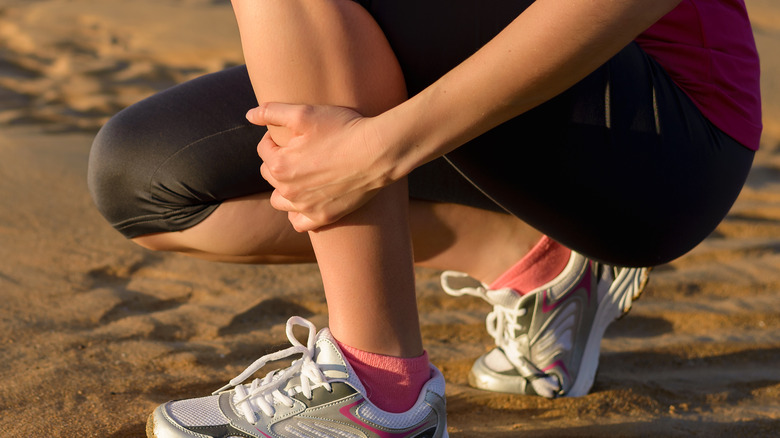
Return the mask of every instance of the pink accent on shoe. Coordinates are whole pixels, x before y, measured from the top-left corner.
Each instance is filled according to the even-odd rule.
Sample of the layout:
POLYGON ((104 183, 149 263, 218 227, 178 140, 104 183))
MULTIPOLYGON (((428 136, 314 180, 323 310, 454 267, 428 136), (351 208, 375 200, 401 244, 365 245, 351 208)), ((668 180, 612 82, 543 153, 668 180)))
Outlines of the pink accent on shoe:
POLYGON ((562 360, 557 360, 551 364, 541 370, 546 373, 550 370, 557 367, 557 368, 561 369, 566 376, 567 379, 571 379, 570 375, 565 365, 562 360))
POLYGON ((591 272, 593 268, 592 263, 588 263, 586 268, 587 270, 578 284, 571 288, 561 297, 550 299, 550 293, 549 289, 544 291, 542 297, 542 312, 547 313, 555 309, 567 300, 567 298, 583 288, 587 291, 588 301, 592 298, 593 286, 591 276, 591 272))
POLYGON ((274 438, 270 436, 263 432, 259 429, 256 426, 255 428, 256 430, 261 433, 264 437, 269 438, 274 438))
POLYGON ((427 352, 415 358, 403 358, 366 352, 349 346, 337 341, 346 359, 350 364, 365 388, 367 398, 377 407, 387 412, 396 413, 406 412, 415 404, 423 386, 430 378, 430 365, 427 352))
POLYGON ((488 287, 492 290, 510 288, 522 295, 531 291, 553 280, 566 268, 571 255, 571 250, 544 235, 537 244, 518 262, 504 273, 488 287))
POLYGON ((352 414, 351 409, 356 406, 362 403, 364 401, 362 398, 357 401, 349 405, 342 407, 339 411, 345 418, 366 428, 377 434, 381 438, 403 438, 408 436, 424 426, 426 424, 423 424, 411 430, 401 433, 393 433, 380 430, 364 422, 352 414))

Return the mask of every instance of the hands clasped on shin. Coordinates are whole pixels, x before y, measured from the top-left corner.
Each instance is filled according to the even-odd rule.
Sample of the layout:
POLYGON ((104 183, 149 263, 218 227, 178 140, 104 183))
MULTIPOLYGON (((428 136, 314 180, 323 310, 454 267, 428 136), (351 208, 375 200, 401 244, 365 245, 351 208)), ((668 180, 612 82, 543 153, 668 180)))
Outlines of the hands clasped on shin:
POLYGON ((278 210, 288 212, 288 218, 298 232, 311 231, 334 222, 368 202, 379 189, 393 182, 389 176, 392 165, 385 158, 379 135, 370 126, 369 119, 348 108, 333 106, 316 106, 275 103, 265 103, 247 112, 247 118, 252 124, 268 126, 269 130, 258 145, 258 153, 262 160, 261 175, 275 188, 271 197, 271 205, 278 210))

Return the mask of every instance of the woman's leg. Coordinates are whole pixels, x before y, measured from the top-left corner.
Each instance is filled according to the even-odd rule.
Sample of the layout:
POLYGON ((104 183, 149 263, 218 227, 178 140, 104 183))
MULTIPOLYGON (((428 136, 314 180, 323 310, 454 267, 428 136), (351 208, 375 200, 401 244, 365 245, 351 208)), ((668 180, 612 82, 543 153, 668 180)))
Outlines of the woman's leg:
MULTIPOLYGON (((374 115, 401 102, 406 96, 402 73, 382 33, 365 10, 356 3, 346 0, 265 0, 265 1, 233 1, 248 69, 258 100, 347 106, 367 115, 374 115)), ((328 305, 330 330, 339 341, 361 350, 394 356, 413 357, 423 353, 416 306, 410 235, 408 229, 407 194, 405 184, 400 183, 383 190, 365 206, 334 224, 309 234, 321 273, 328 305)), ((271 134, 278 139, 284 132, 271 127, 271 134)))

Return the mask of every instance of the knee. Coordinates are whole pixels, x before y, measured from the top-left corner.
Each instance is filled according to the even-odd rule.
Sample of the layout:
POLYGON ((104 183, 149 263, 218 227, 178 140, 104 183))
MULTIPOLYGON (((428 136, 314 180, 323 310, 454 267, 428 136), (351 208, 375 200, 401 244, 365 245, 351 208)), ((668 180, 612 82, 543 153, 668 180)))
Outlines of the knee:
POLYGON ((108 121, 97 134, 90 149, 87 173, 87 183, 90 194, 97 209, 109 223, 126 237, 132 238, 142 234, 167 231, 163 226, 171 212, 176 206, 155 195, 155 184, 154 176, 161 166, 169 158, 170 152, 161 147, 165 140, 161 135, 164 131, 142 102, 120 112, 108 121))
POLYGON ((116 115, 96 135, 89 156, 87 180, 89 191, 98 210, 116 230, 145 247, 160 250, 174 250, 165 239, 139 237, 184 230, 193 226, 209 216, 224 200, 268 190, 268 185, 259 176, 260 160, 255 151, 255 146, 266 130, 246 123, 228 130, 221 125, 196 124, 185 117, 186 123, 170 116, 172 110, 161 115, 156 101, 135 104, 116 115))
POLYGON ((118 227, 128 216, 128 201, 127 197, 131 195, 131 185, 129 180, 133 179, 132 171, 140 166, 135 157, 129 151, 133 132, 140 132, 127 125, 127 121, 121 112, 105 124, 96 136, 91 147, 89 155, 87 177, 87 183, 90 194, 98 210, 114 227, 118 227))
POLYGON ((294 1, 233 2, 245 54, 254 54, 247 57, 246 62, 262 101, 279 101, 325 103, 351 107, 366 115, 376 115, 401 102, 407 98, 406 86, 400 65, 382 30, 367 11, 356 2, 349 0, 321 0, 315 1, 298 0, 294 1), (295 53, 296 57, 289 57, 288 53, 295 53), (264 38, 271 33, 273 38, 264 38))

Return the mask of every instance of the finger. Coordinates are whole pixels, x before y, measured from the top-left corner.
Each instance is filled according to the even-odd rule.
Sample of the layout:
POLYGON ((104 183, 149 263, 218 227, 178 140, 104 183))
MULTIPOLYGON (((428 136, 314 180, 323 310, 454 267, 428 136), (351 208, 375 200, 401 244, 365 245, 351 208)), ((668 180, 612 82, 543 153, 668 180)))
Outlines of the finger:
POLYGON ((258 144, 257 148, 258 156, 261 158, 262 162, 260 169, 261 176, 270 184, 274 187, 278 187, 278 180, 273 175, 271 171, 271 167, 268 163, 272 160, 273 154, 279 147, 272 139, 269 132, 266 133, 258 144))
POLYGON ((290 201, 281 195, 278 190, 274 190, 271 195, 270 199, 270 203, 273 208, 280 211, 293 212, 297 212, 295 205, 290 201))
POLYGON ((294 112, 300 109, 302 105, 278 103, 270 102, 272 103, 261 103, 258 107, 250 109, 246 115, 247 120, 252 124, 265 126, 269 125, 290 127, 293 119, 294 112))
POLYGON ((320 225, 316 223, 309 218, 300 213, 292 212, 288 212, 288 219, 293 226, 296 231, 301 233, 304 232, 313 231, 320 227, 320 225))
POLYGON ((257 151, 260 158, 266 161, 270 159, 272 152, 280 146, 274 142, 269 132, 267 131, 262 138, 257 147, 257 151))
POLYGON ((262 163, 260 169, 260 173, 263 179, 271 185, 272 187, 277 188, 279 183, 273 176, 269 170, 269 166, 265 163, 262 163))

